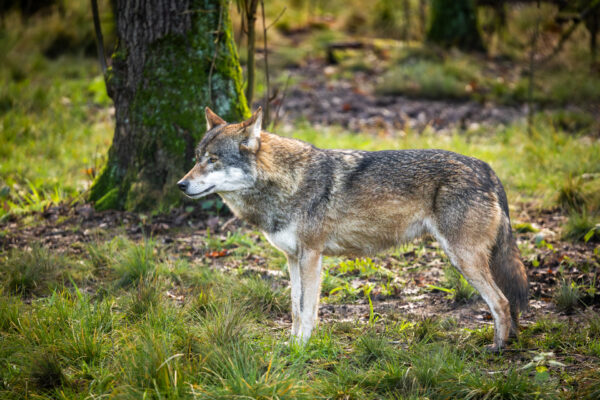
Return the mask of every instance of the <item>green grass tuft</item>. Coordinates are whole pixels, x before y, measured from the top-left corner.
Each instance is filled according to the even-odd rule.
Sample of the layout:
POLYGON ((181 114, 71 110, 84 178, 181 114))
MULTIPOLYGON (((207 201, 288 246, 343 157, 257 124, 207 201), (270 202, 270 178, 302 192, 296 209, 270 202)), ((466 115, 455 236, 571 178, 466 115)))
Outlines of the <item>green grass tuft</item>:
POLYGON ((127 317, 133 320, 144 317, 148 313, 155 309, 159 305, 161 298, 161 294, 156 280, 151 281, 140 279, 140 280, 136 287, 135 292, 130 295, 128 303, 126 307, 126 313, 127 317))
POLYGON ((587 203, 583 191, 583 180, 579 177, 569 176, 560 188, 559 187, 557 202, 562 209, 567 212, 580 212, 584 211, 587 203))
POLYGON ((427 317, 422 319, 415 324, 413 328, 413 340, 426 343, 435 340, 439 339, 441 336, 442 327, 440 321, 436 318, 431 317, 427 317))
POLYGON ((227 302, 220 306, 212 309, 201 319, 201 327, 202 335, 206 340, 208 344, 224 347, 230 346, 248 338, 249 333, 249 322, 247 316, 247 310, 231 303, 227 302))
POLYGON ((581 213, 574 212, 570 214, 569 218, 563 229, 563 233, 562 235, 564 239, 573 241, 598 242, 600 241, 600 220, 596 217, 584 211, 581 213))
POLYGON ((114 268, 119 278, 118 285, 122 287, 135 286, 146 280, 152 280, 155 276, 157 264, 156 243, 151 239, 145 239, 143 243, 138 245, 130 243, 128 248, 122 256, 122 258, 114 268))
POLYGON ((200 291, 197 295, 195 295, 190 303, 189 308, 189 312, 194 314, 200 317, 204 317, 216 304, 216 298, 211 289, 209 289, 200 291))
POLYGON ((596 339, 600 339, 600 314, 596 313, 593 313, 590 318, 589 321, 589 327, 588 334, 590 338, 596 339))
POLYGON ((465 380, 460 382, 453 380, 447 380, 444 384, 444 394, 446 398, 477 399, 490 399, 525 400, 529 399, 552 398, 551 392, 546 393, 547 389, 531 378, 524 372, 513 368, 506 372, 502 371, 494 371, 491 373, 474 373, 465 375, 465 380))
POLYGON ((0 291, 0 332, 7 332, 16 328, 18 321, 20 315, 22 311, 22 302, 18 298, 5 294, 1 288, 0 291))
POLYGON ((393 359, 396 350, 393 345, 392 346, 387 338, 378 334, 374 331, 369 331, 360 337, 358 339, 356 343, 356 350, 358 358, 361 363, 368 364, 375 362, 382 362, 393 359))
POLYGON ((382 81, 377 88, 377 93, 388 95, 395 95, 399 94, 411 96, 416 96, 428 98, 444 98, 462 99, 470 97, 470 92, 466 90, 470 81, 475 80, 475 72, 466 64, 459 67, 450 62, 440 64, 440 63, 423 60, 417 60, 394 67, 387 71, 383 76, 382 81))
POLYGON ((185 371, 181 365, 182 354, 175 352, 172 340, 161 332, 151 330, 141 333, 141 337, 133 342, 135 348, 130 348, 123 354, 122 364, 129 367, 121 371, 125 376, 126 385, 117 387, 114 393, 118 398, 120 395, 131 396, 130 398, 178 398, 187 391, 183 384, 186 378, 185 371))
POLYGON ((274 352, 265 354, 260 348, 245 341, 240 341, 224 347, 218 347, 208 354, 204 362, 201 380, 203 384, 202 391, 206 395, 202 398, 223 398, 272 399, 298 399, 311 398, 294 365, 289 366, 282 362, 281 354, 274 352))
POLYGON ((37 355, 30 361, 31 363, 30 378, 34 385, 40 389, 45 390, 58 388, 67 382, 67 378, 57 356, 50 352, 46 352, 37 355))
POLYGON ((291 308, 291 301, 289 291, 278 288, 274 289, 268 280, 263 279, 260 277, 253 277, 247 279, 240 285, 238 294, 236 296, 241 304, 243 304, 256 315, 261 318, 266 317, 280 316, 289 312, 291 308))
POLYGON ((573 282, 563 280, 557 288, 554 296, 554 300, 556 305, 559 310, 568 313, 572 312, 581 305, 582 294, 578 286, 573 282))
POLYGON ((48 294, 51 290, 55 289, 64 284, 68 280, 69 272, 72 263, 65 257, 52 252, 38 244, 34 244, 30 250, 21 250, 19 249, 11 250, 6 258, 0 261, 0 270, 2 273, 5 287, 9 293, 25 296, 48 294))
POLYGON ((452 290, 451 296, 453 300, 459 303, 466 303, 478 295, 477 291, 473 288, 456 268, 452 267, 448 267, 444 269, 444 274, 443 285, 452 290))

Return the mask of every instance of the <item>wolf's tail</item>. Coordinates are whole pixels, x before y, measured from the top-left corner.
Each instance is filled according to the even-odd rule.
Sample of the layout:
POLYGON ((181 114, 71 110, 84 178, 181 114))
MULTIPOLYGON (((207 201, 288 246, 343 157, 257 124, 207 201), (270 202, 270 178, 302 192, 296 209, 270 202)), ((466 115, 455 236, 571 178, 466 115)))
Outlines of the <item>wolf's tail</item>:
POLYGON ((510 312, 514 323, 518 323, 518 316, 520 311, 524 311, 527 307, 528 303, 528 281, 525 268, 520 258, 520 252, 517 246, 516 241, 512 233, 507 207, 503 207, 504 209, 500 225, 497 232, 496 241, 492 249, 490 263, 492 274, 495 282, 508 300, 510 304, 510 312))

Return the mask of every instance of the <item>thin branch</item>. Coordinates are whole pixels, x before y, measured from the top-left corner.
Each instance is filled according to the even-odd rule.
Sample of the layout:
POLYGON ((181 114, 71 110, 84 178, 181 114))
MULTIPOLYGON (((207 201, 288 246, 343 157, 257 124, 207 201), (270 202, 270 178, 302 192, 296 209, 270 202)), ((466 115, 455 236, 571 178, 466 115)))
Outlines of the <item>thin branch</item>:
POLYGON ((265 105, 265 113, 264 126, 268 126, 270 117, 270 99, 269 101, 270 93, 270 83, 269 68, 268 59, 267 36, 267 30, 265 18, 264 0, 260 0, 261 6, 262 17, 263 27, 263 38, 264 54, 265 72, 266 82, 265 105))
POLYGON ((269 26, 266 27, 266 30, 269 30, 272 26, 278 22, 278 21, 283 15, 287 9, 287 6, 284 6, 284 7, 280 13, 269 26))
POLYGON ((218 54, 219 40, 221 33, 221 29, 223 13, 223 8, 225 7, 220 6, 218 25, 216 33, 216 37, 214 41, 214 46, 215 46, 208 77, 208 98, 212 106, 212 76, 215 66, 217 55, 218 54))
POLYGON ((101 67, 102 73, 106 82, 107 66, 104 50, 104 44, 99 15, 98 9, 97 0, 91 0, 91 6, 92 10, 95 33, 98 58, 101 67))
POLYGON ((535 29, 533 35, 532 42, 532 46, 530 51, 529 66, 529 76, 528 99, 528 108, 527 125, 528 135, 531 136, 533 129, 533 100, 534 78, 534 74, 535 56, 537 44, 539 33, 539 26, 541 17, 540 14, 540 5, 538 1, 536 21, 535 24, 535 29))
POLYGON ((275 117, 273 123, 273 127, 274 129, 277 125, 279 121, 279 112, 281 107, 284 102, 286 96, 289 83, 292 74, 288 74, 284 88, 282 95, 282 98, 278 105, 275 113, 275 117))
POLYGON ((247 12, 246 13, 246 19, 248 32, 247 35, 247 57, 246 64, 247 70, 246 93, 246 98, 248 103, 248 107, 252 109, 252 104, 254 99, 255 83, 255 57, 256 35, 256 29, 257 11, 259 0, 250 0, 245 2, 247 12))

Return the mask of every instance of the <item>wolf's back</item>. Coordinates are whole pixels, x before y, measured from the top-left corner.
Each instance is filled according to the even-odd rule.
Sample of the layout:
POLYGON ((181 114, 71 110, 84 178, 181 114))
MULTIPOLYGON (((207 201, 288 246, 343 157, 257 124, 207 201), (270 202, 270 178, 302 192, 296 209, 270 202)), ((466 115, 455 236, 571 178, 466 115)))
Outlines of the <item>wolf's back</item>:
POLYGON ((516 321, 518 313, 526 308, 528 299, 528 284, 527 277, 511 227, 507 197, 500 180, 488 164, 478 159, 443 150, 428 149, 370 152, 356 152, 358 159, 353 168, 344 171, 347 191, 360 193, 371 192, 372 197, 376 195, 380 198, 390 191, 406 199, 422 198, 422 205, 441 219, 453 219, 456 223, 473 209, 478 209, 482 213, 499 208, 501 212, 500 219, 490 255, 489 264, 495 282, 509 301, 512 315, 516 321))

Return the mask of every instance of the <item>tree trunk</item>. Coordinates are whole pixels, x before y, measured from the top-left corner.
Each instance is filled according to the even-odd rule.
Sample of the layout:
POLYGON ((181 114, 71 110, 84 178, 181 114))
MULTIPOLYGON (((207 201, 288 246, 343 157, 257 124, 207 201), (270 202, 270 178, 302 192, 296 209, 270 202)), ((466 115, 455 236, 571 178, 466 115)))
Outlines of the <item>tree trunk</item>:
POLYGON ((590 36, 589 46, 590 50, 590 67, 593 72, 596 68, 597 44, 597 38, 598 30, 600 30, 600 7, 596 5, 595 9, 590 12, 585 19, 585 24, 590 36))
POLYGON ((477 11, 473 0, 432 0, 431 5, 431 20, 429 30, 427 34, 427 40, 433 43, 446 47, 456 47, 468 51, 483 51, 485 50, 478 26, 477 17, 477 11))
POLYGON ((403 10, 404 18, 403 35, 403 40, 407 42, 409 40, 411 28, 410 27, 411 18, 410 13, 410 4, 409 0, 403 0, 403 10))
POLYGON ((172 204, 181 197, 173 185, 193 163, 194 146, 205 132, 204 107, 209 106, 225 119, 235 121, 250 115, 243 92, 241 70, 232 36, 227 0, 116 0, 116 10, 118 45, 113 56, 112 68, 108 74, 108 84, 115 106, 116 126, 112 145, 109 151, 107 163, 91 188, 90 197, 97 209, 154 209, 172 204))
POLYGON ((425 37, 426 33, 426 14, 427 0, 420 0, 419 3, 419 17, 421 32, 421 38, 425 37))
POLYGON ((255 77, 255 56, 256 34, 255 26, 257 17, 256 18, 258 4, 258 0, 248 0, 246 14, 248 34, 247 39, 247 80, 246 97, 250 108, 252 104, 254 95, 255 77))
POLYGON ((590 65, 593 72, 595 68, 596 67, 597 39, 597 30, 590 30, 590 65))

